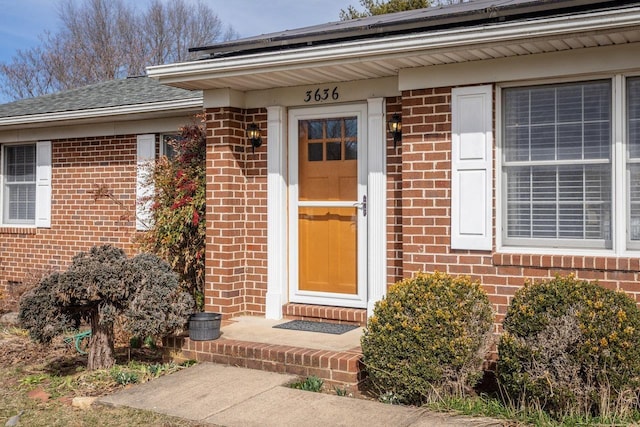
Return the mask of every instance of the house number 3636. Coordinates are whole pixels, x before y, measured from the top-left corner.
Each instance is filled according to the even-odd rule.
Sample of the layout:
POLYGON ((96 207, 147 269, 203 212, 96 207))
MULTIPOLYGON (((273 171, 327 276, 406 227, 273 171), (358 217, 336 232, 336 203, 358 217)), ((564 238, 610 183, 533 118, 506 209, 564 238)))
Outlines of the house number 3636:
POLYGON ((318 88, 314 90, 307 90, 305 96, 304 101, 305 103, 313 101, 320 102, 330 100, 328 99, 334 100, 338 100, 339 96, 338 87, 334 87, 333 89, 329 88, 318 88))

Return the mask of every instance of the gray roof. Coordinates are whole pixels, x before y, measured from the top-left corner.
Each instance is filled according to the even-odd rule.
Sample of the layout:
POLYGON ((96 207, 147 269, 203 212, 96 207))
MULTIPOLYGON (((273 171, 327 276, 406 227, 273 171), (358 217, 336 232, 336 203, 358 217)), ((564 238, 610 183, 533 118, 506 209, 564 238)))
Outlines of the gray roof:
POLYGON ((160 84, 157 80, 146 77, 135 77, 124 79, 114 80, 90 85, 79 88, 12 102, 0 105, 0 118, 4 118, 66 112, 155 103, 182 100, 197 99, 202 97, 202 91, 191 91, 160 84))
POLYGON ((195 47, 189 50, 202 53, 202 60, 219 56, 229 56, 261 51, 285 49, 357 39, 379 37, 387 35, 474 25, 490 22, 498 22, 569 13, 605 8, 622 7, 626 4, 638 3, 638 0, 473 0, 463 3, 444 6, 439 6, 336 22, 282 31, 234 40, 203 47, 195 47))

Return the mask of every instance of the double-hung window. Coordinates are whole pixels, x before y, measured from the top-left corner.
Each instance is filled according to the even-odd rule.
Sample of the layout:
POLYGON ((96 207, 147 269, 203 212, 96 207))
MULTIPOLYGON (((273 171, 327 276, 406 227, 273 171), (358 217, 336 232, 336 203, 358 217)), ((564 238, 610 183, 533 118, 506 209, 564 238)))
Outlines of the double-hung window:
MULTIPOLYGON (((508 246, 574 247, 581 248, 611 248, 613 208, 612 186, 613 178, 612 145, 612 84, 611 79, 573 83, 507 88, 502 90, 503 122, 503 243, 508 246)), ((640 220, 640 187, 638 193, 638 217, 640 220)))
POLYGON ((6 145, 2 147, 2 188, 2 224, 30 225, 35 224, 36 216, 36 144, 24 144, 22 145, 6 145))
POLYGON ((51 228, 51 220, 52 146, 51 141, 40 141, 29 144, 0 144, 0 226, 9 226, 47 228, 51 228))
POLYGON ((611 79, 509 88, 502 89, 502 246, 526 247, 611 249, 616 253, 640 249, 640 77, 627 77, 618 75, 611 79))

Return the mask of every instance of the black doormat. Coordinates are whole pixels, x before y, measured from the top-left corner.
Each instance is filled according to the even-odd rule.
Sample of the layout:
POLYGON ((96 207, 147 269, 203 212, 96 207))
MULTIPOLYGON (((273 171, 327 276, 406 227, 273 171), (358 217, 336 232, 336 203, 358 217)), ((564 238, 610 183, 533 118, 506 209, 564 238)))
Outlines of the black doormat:
POLYGON ((339 335, 357 328, 359 327, 357 325, 345 324, 340 324, 319 322, 300 320, 294 320, 289 322, 273 326, 275 328, 294 330, 312 332, 326 333, 339 335))

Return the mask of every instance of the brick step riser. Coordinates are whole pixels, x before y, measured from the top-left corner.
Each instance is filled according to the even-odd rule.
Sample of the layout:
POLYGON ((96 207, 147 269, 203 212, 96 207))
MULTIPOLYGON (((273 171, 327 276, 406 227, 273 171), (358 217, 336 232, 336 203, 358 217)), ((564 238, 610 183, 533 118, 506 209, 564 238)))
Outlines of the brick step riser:
POLYGON ((201 362, 209 362, 260 370, 296 375, 302 377, 315 376, 324 380, 327 385, 343 387, 356 388, 363 378, 361 359, 362 354, 358 351, 337 352, 279 345, 220 339, 212 341, 194 341, 184 337, 171 337, 164 340, 165 356, 175 361, 195 360, 201 362))
POLYGON ((305 320, 332 323, 345 324, 351 324, 361 326, 366 326, 366 310, 362 309, 357 309, 301 304, 294 304, 292 303, 283 305, 283 317, 287 319, 305 320))

